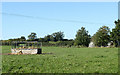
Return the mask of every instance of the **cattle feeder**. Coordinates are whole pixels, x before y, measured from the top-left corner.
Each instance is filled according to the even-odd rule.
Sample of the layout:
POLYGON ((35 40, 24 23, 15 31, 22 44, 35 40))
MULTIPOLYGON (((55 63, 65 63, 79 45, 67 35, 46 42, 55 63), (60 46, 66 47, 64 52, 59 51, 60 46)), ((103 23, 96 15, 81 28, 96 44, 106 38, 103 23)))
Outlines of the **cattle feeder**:
POLYGON ((41 42, 33 41, 14 41, 13 43, 12 41, 11 52, 13 54, 42 54, 42 43, 41 42))

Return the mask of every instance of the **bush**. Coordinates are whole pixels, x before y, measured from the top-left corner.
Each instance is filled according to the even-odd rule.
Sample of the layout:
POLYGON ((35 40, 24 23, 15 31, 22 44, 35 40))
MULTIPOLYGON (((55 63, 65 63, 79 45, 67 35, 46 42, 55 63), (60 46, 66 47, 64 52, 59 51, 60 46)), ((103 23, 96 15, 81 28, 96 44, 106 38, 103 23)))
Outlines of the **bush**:
POLYGON ((63 46, 72 47, 70 46, 74 45, 74 41, 61 41, 58 43, 56 43, 56 46, 63 46))
POLYGON ((42 46, 56 46, 54 44, 47 42, 42 42, 42 46))
POLYGON ((42 42, 42 46, 55 46, 66 47, 70 47, 74 45, 74 41, 60 41, 58 42, 51 42, 53 43, 49 42, 42 42))

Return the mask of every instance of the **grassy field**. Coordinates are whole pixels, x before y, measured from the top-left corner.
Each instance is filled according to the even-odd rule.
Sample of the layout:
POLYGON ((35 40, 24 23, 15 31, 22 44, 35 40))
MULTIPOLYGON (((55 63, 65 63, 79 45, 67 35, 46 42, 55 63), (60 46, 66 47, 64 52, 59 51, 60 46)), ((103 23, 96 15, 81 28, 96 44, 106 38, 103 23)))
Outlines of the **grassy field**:
MULTIPOLYGON (((118 70, 118 49, 116 48, 70 48, 52 47, 43 47, 42 49, 44 54, 36 55, 2 55, 2 72, 5 73, 39 73, 116 73, 118 70)), ((2 53, 10 53, 10 46, 3 46, 2 49, 2 53)))

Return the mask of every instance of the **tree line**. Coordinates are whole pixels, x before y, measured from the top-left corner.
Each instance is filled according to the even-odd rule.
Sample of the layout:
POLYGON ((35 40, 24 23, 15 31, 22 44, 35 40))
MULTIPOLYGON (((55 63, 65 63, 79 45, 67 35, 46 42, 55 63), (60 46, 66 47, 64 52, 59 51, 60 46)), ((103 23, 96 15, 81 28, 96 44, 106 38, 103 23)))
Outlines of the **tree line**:
POLYGON ((110 29, 108 26, 104 26, 100 27, 97 31, 93 36, 89 35, 89 32, 84 28, 86 27, 80 27, 82 28, 78 30, 76 34, 75 39, 64 39, 64 32, 58 31, 60 32, 57 32, 47 35, 43 38, 37 38, 37 34, 33 32, 32 33, 28 35, 28 39, 27 39, 23 36, 22 36, 19 38, 5 40, 1 40, 3 46, 4 45, 11 45, 12 41, 34 41, 43 42, 43 45, 46 46, 79 46, 88 47, 88 46, 91 41, 94 42, 95 46, 101 47, 99 46, 104 46, 104 47, 108 45, 109 42, 113 42, 114 47, 118 47, 120 44, 120 21, 119 19, 113 23, 115 23, 115 28, 111 29, 113 30, 111 32, 110 29), (56 42, 57 43, 52 43, 52 42, 56 42))

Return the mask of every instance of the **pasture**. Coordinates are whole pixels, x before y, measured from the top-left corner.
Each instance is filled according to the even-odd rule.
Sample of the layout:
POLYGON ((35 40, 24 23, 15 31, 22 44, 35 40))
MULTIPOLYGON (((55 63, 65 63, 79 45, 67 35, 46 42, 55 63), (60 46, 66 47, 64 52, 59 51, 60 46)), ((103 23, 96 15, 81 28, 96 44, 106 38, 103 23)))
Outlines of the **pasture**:
POLYGON ((118 48, 71 48, 53 47, 43 47, 42 50, 43 54, 29 55, 8 55, 5 53, 10 53, 10 46, 2 46, 2 54, 3 52, 2 59, 2 73, 117 73, 118 69, 118 48))

